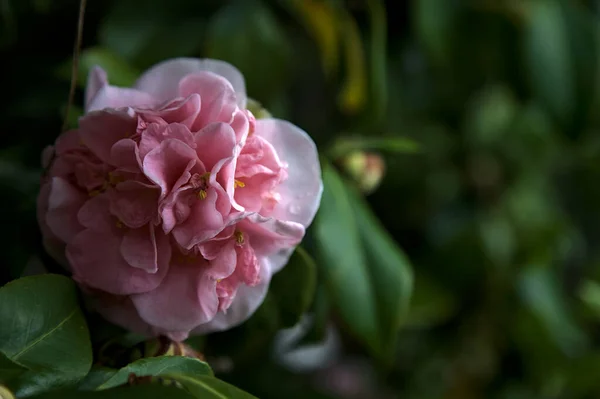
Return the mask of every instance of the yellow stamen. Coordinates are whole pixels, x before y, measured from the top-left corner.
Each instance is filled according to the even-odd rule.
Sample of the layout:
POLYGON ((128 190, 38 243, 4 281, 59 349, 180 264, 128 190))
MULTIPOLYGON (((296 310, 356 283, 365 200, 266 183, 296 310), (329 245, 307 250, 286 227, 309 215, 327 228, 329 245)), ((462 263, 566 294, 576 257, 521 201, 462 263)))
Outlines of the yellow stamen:
POLYGON ((223 280, 221 279, 218 279, 216 280, 218 284, 219 283, 223 280))
POLYGON ((205 173, 201 175, 201 177, 206 183, 210 179, 211 173, 209 172, 205 172, 205 173))
POLYGON ((243 245, 245 241, 243 233, 239 231, 236 231, 234 234, 236 241, 237 244, 239 245, 243 245))
POLYGON ((123 176, 112 174, 114 173, 110 172, 108 174, 108 184, 112 185, 110 186, 115 186, 119 183, 125 181, 125 179, 123 176))
POLYGON ((101 192, 101 190, 93 190, 88 193, 90 197, 94 197, 100 194, 101 192))
POLYGON ((117 220, 116 225, 117 228, 121 229, 125 227, 123 223, 119 220, 117 220))
POLYGON ((197 196, 198 199, 202 200, 206 199, 207 195, 207 191, 203 189, 202 189, 198 191, 197 196))
POLYGON ((245 187, 245 183, 239 180, 235 179, 234 182, 234 188, 243 188, 245 187))

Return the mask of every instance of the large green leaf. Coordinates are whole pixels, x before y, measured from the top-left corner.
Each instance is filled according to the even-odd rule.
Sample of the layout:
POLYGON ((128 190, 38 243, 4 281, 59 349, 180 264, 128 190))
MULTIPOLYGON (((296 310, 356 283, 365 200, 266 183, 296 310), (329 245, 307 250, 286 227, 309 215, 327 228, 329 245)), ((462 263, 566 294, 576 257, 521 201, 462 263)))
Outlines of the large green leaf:
POLYGON ((290 327, 296 324, 302 315, 308 310, 315 296, 316 280, 316 267, 314 261, 308 253, 302 248, 298 247, 283 270, 274 276, 271 283, 270 292, 274 297, 281 313, 280 317, 283 327, 290 327))
POLYGON ((30 394, 46 388, 63 386, 75 382, 85 376, 90 368, 92 360, 91 344, 86 323, 78 303, 76 287, 70 279, 57 275, 40 275, 20 279, 12 282, 0 289, 0 350, 8 359, 28 369, 17 381, 15 390, 21 394, 30 394))
POLYGON ((192 394, 197 398, 206 399, 250 399, 255 397, 246 392, 243 391, 236 387, 218 379, 210 376, 203 376, 193 377, 186 375, 171 374, 169 377, 174 379, 180 383, 192 394))
POLYGON ((15 377, 19 376, 27 370, 26 368, 15 363, 5 356, 4 354, 0 353, 0 384, 5 383, 15 377))
POLYGON ((113 375, 107 374, 109 378, 96 387, 97 391, 118 386, 127 382, 129 376, 132 372, 138 376, 160 376, 172 373, 178 373, 195 376, 213 375, 212 371, 206 363, 194 358, 179 356, 159 356, 161 357, 146 358, 138 360, 122 368, 113 375))
POLYGON ((196 397, 191 393, 181 388, 173 386, 164 386, 157 384, 148 384, 115 388, 110 390, 96 391, 61 390, 44 393, 30 397, 32 399, 138 399, 192 399, 196 397))
POLYGON ((381 345, 378 349, 379 356, 388 359, 393 355, 398 331, 406 316, 413 286, 413 275, 409 260, 387 232, 362 198, 353 190, 348 190, 348 194, 356 220, 359 233, 365 253, 368 270, 376 301, 376 308, 379 334, 381 345))
POLYGON ((316 223, 316 233, 321 265, 333 303, 351 332, 365 343, 373 353, 381 358, 386 358, 394 352, 389 349, 394 345, 396 334, 405 313, 412 286, 412 275, 406 259, 366 206, 330 166, 324 165, 323 176, 325 189, 316 223))

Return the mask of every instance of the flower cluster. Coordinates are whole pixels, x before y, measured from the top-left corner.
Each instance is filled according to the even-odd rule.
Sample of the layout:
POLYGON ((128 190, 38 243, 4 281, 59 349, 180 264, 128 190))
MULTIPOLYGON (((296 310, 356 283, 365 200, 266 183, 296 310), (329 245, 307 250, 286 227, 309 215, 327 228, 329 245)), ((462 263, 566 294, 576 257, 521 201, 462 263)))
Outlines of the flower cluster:
POLYGON ((243 76, 232 66, 215 60, 175 59, 158 64, 144 73, 132 89, 109 86, 105 71, 96 67, 90 74, 86 91, 86 111, 77 128, 61 135, 45 157, 48 170, 38 200, 38 216, 48 251, 72 270, 73 277, 87 294, 93 307, 110 321, 145 335, 165 335, 179 341, 189 335, 223 330, 241 323, 251 315, 264 299, 271 276, 285 265, 295 246, 300 242, 318 207, 322 190, 318 155, 314 144, 305 132, 288 122, 275 119, 256 119, 247 108, 243 76))

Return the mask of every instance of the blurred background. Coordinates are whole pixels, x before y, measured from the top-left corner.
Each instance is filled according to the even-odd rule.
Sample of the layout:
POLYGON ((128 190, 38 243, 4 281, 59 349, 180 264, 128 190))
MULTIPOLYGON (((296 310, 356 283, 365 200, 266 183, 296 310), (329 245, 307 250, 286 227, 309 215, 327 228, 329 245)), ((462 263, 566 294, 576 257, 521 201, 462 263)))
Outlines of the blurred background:
MULTIPOLYGON (((370 398, 459 399, 600 398, 600 92, 599 1, 503 0, 88 0, 75 105, 70 111, 69 125, 74 127, 80 114, 85 80, 89 68, 97 63, 107 69, 112 85, 131 85, 142 71, 161 60, 182 56, 225 59, 245 73, 248 94, 276 117, 288 119, 310 133, 322 153, 325 187, 321 211, 292 263, 274 279, 268 298, 252 319, 236 329, 189 342, 204 352, 218 376, 261 398, 370 398)), ((0 0, 0 108, 1 284, 22 274, 24 267, 53 266, 42 250, 35 217, 35 200, 41 173, 40 154, 59 135, 67 101, 79 0, 0 0)))

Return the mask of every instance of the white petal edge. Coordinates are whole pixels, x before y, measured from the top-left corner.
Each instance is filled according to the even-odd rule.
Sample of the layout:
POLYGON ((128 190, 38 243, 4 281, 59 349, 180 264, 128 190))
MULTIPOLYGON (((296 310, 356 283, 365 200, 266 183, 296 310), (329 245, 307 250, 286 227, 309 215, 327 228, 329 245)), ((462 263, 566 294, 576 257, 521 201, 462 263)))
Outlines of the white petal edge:
POLYGON ((167 101, 179 96, 179 83, 182 78, 191 73, 202 71, 207 71, 215 73, 223 77, 229 81, 233 87, 236 93, 238 106, 245 108, 246 104, 246 93, 244 77, 239 70, 229 63, 220 60, 189 58, 182 57, 164 61, 155 65, 145 72, 135 83, 134 88, 150 94, 154 97, 161 101, 167 101))
POLYGON ((256 120, 256 134, 264 138, 272 144, 282 162, 288 163, 288 178, 278 187, 281 195, 281 201, 275 208, 272 216, 280 220, 293 221, 308 227, 312 222, 320 204, 323 188, 318 152, 315 144, 306 132, 289 122, 272 118, 256 120))

